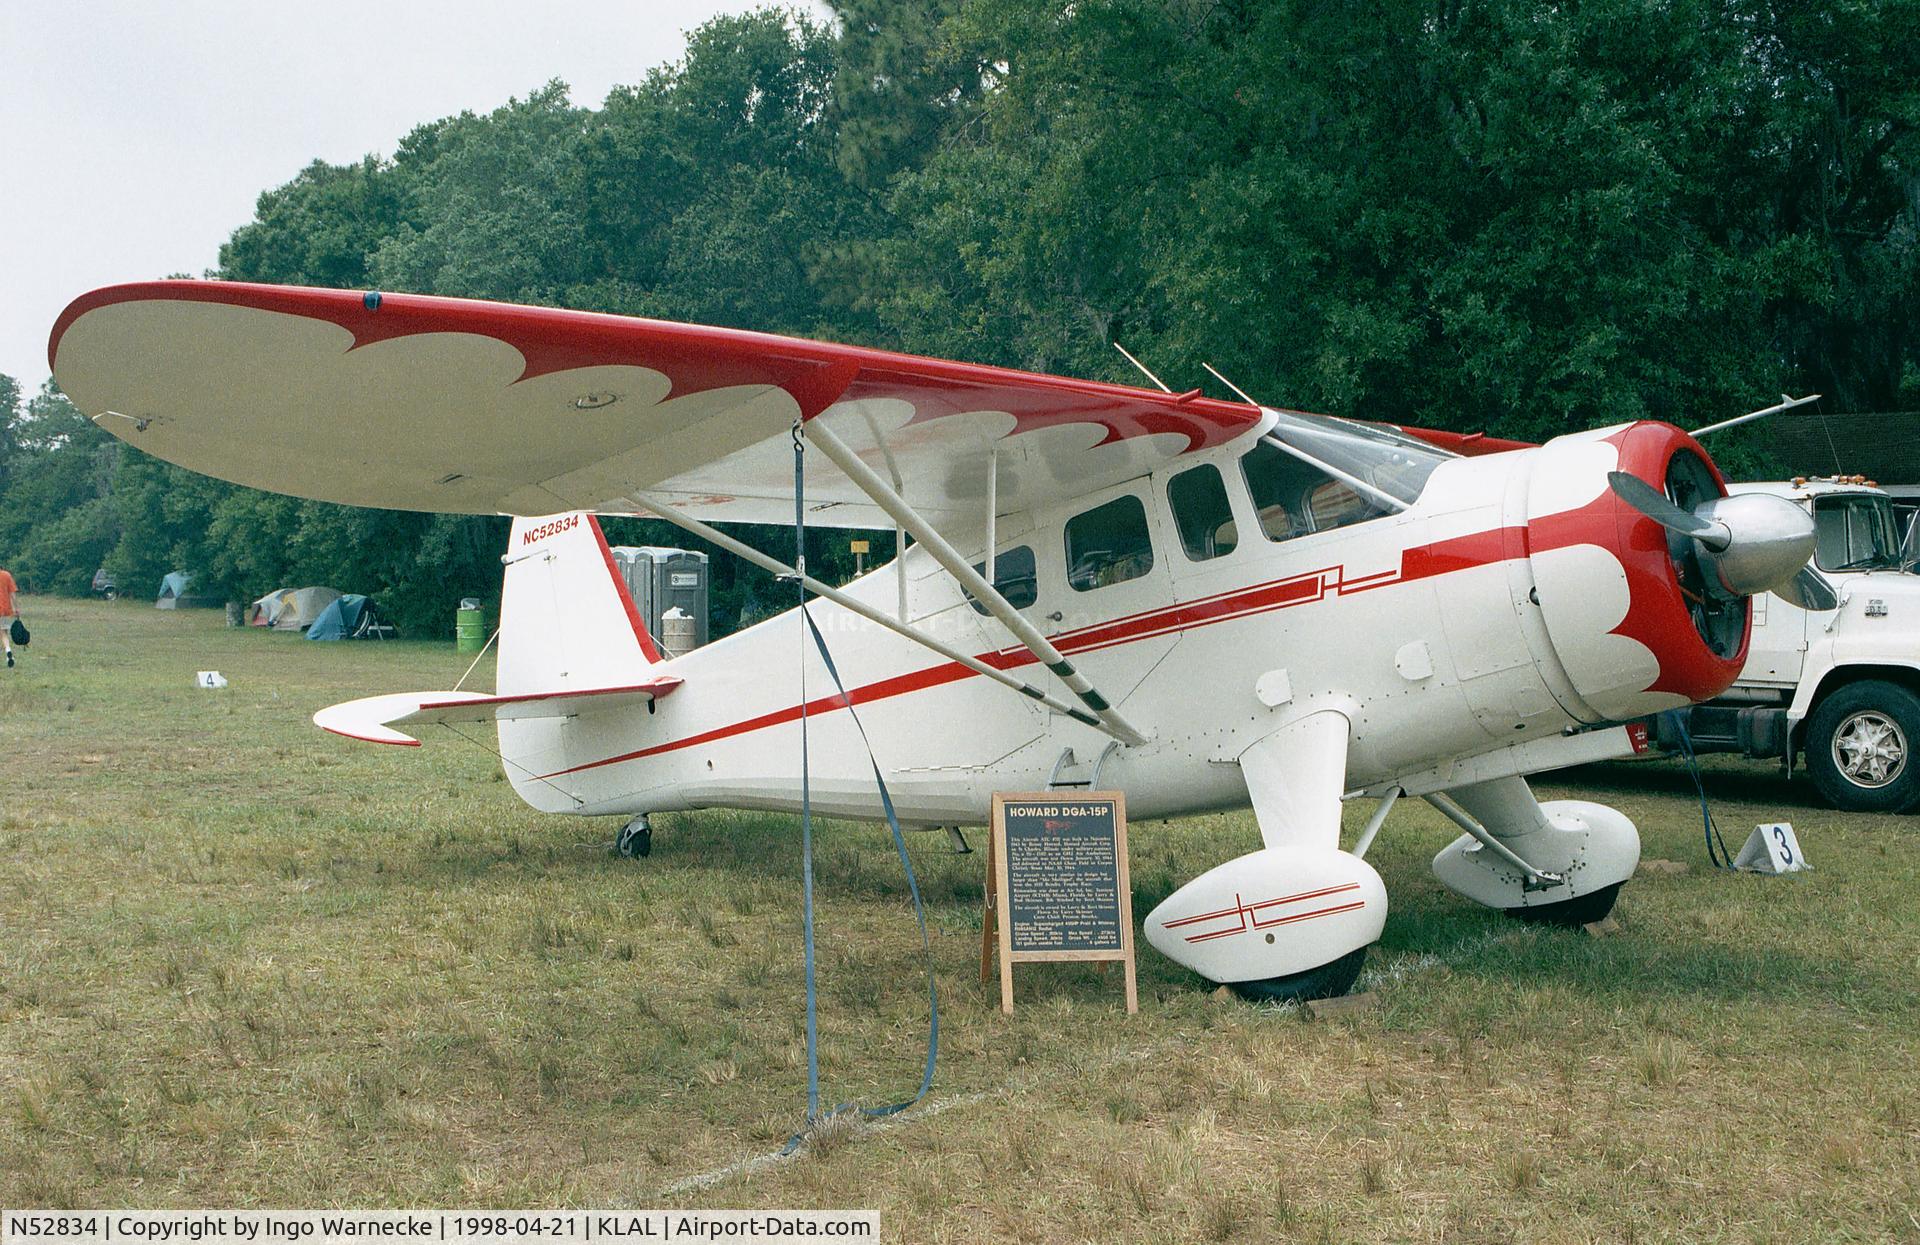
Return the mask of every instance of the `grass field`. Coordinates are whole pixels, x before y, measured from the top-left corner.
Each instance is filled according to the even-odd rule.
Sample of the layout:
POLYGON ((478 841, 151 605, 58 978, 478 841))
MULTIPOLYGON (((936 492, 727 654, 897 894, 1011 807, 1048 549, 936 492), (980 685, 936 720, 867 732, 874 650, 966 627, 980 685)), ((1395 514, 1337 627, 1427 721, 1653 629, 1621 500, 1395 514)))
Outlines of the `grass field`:
MULTIPOLYGON (((1764 768, 1724 765, 1708 781, 1728 837, 1777 816, 1793 820, 1816 872, 1782 879, 1719 875, 1705 867, 1698 815, 1685 774, 1666 764, 1606 767, 1540 787, 1614 802, 1639 823, 1647 856, 1693 862, 1688 873, 1642 877, 1624 890, 1614 939, 1522 927, 1445 895, 1425 865, 1453 831, 1424 805, 1396 811, 1373 854, 1395 905, 1367 976, 1379 1007, 1332 1022, 1220 1000, 1142 944, 1140 1015, 1125 1016, 1116 980, 1087 969, 1022 969, 1014 1019, 977 980, 981 854, 952 856, 937 835, 911 841, 930 903, 943 1021, 940 1070, 929 1103, 887 1125, 834 1130, 795 1159, 756 1163, 797 1127, 804 1106, 796 833, 790 819, 719 813, 660 818, 652 859, 626 862, 607 850, 617 822, 536 816, 519 805, 490 755, 464 746, 382 750, 318 733, 306 719, 321 704, 376 691, 450 686, 466 665, 447 644, 329 645, 223 627, 218 613, 30 599, 35 642, 0 694, 0 1206, 877 1206, 888 1239, 919 1241, 1920 1241, 1919 820, 1832 814, 1764 768), (232 680, 223 692, 194 689, 193 672, 212 667, 232 680)), ((831 1100, 892 1101, 917 1082, 926 1004, 911 911, 883 830, 829 824, 820 839, 824 1075, 831 1100)), ((1136 912, 1256 840, 1248 815, 1133 827, 1136 912)))

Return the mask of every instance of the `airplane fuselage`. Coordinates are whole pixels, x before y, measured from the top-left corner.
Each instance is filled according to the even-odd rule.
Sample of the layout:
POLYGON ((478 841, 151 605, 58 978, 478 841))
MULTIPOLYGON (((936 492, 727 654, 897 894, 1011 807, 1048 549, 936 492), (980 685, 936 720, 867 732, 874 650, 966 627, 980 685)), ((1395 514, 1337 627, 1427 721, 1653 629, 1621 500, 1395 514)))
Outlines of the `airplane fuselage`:
MULTIPOLYGON (((1074 781, 1127 789, 1134 816, 1159 817, 1247 804, 1238 758, 1257 741, 1306 714, 1331 708, 1350 721, 1349 790, 1420 775, 1437 790, 1455 773, 1521 773, 1598 755, 1564 743, 1570 733, 1693 700, 1732 670, 1701 648, 1663 577, 1667 549, 1621 515, 1604 482, 1608 469, 1688 451, 1676 429, 1644 423, 1556 440, 1541 448, 1442 462, 1409 508, 1318 531, 1282 532, 1257 510, 1236 450, 1220 449, 998 530, 998 564, 1032 557, 1031 600, 1022 610, 1148 738, 1146 744, 1114 749, 1101 731, 1036 704, 828 601, 809 603, 904 820, 921 824, 981 824, 993 793, 1074 781), (1076 589, 1070 581, 1068 522, 1127 496, 1137 499, 1150 535, 1150 565, 1135 555, 1124 580, 1076 589), (1217 468, 1230 512, 1231 549, 1196 557, 1169 496, 1173 476, 1217 468)), ((517 791, 538 809, 589 814, 644 813, 722 806, 789 811, 798 808, 802 704, 810 734, 810 791, 815 809, 858 818, 881 815, 864 749, 825 667, 790 611, 665 664, 686 683, 651 712, 586 713, 561 721, 502 722, 501 741, 517 791)), ((1035 657, 974 607, 922 549, 905 554, 908 622, 992 664, 1040 677, 1035 657)), ((899 568, 888 564, 847 587, 851 596, 892 612, 899 608, 899 568)))

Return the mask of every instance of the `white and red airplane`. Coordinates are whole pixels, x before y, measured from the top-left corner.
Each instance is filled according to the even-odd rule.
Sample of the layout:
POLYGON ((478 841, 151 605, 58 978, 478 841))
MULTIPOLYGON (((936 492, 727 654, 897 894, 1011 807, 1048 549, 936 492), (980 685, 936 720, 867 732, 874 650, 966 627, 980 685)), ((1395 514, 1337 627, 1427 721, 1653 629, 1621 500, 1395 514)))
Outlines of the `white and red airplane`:
POLYGON ((842 588, 805 580, 904 823, 927 829, 984 824, 995 790, 1121 788, 1140 819, 1252 805, 1262 845, 1191 880, 1145 918, 1152 945, 1202 976, 1263 998, 1343 993, 1387 917, 1385 885, 1363 857, 1396 798, 1423 796, 1464 830, 1432 863, 1444 884, 1471 901, 1541 920, 1588 921, 1605 914, 1639 859, 1636 827, 1616 810, 1585 801, 1536 802, 1527 774, 1636 751, 1636 717, 1719 694, 1742 668, 1752 594, 1772 589, 1819 606, 1824 585, 1801 575, 1814 539, 1808 516, 1777 497, 1732 497, 1699 442, 1673 425, 1641 421, 1558 438, 1540 446, 1380 426, 1237 403, 724 329, 433 297, 201 282, 112 286, 77 299, 57 321, 48 350, 58 384, 83 411, 142 451, 244 485, 345 504, 511 516, 495 692, 384 695, 322 710, 316 723, 352 737, 407 746, 430 724, 493 726, 515 791, 543 812, 630 816, 625 842, 645 850, 650 813, 711 807, 797 810, 801 706, 811 719, 813 802, 854 819, 881 816, 864 745, 792 611, 679 657, 663 659, 622 588, 594 513, 661 516, 780 575, 804 571, 739 544, 713 524, 794 522, 795 442, 804 441, 806 525, 902 530, 904 556, 842 588), (1341 846, 1342 800, 1379 802, 1362 835, 1341 846))

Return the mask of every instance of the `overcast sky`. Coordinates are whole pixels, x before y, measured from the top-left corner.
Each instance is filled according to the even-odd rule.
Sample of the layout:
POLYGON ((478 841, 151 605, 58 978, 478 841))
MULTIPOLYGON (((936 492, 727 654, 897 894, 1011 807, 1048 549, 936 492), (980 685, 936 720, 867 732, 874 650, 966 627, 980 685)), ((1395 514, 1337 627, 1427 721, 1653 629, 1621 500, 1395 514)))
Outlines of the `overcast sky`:
POLYGON ((47 377, 46 344, 53 320, 73 297, 102 285, 204 271, 216 264, 219 244, 251 217, 258 193, 284 183, 315 158, 342 164, 372 153, 387 155, 414 126, 465 110, 486 112, 557 77, 570 84, 574 103, 597 107, 613 85, 632 83, 684 52, 684 32, 716 14, 762 7, 751 0, 335 0, 317 4, 274 0, 0 0, 0 369, 34 393, 47 377))

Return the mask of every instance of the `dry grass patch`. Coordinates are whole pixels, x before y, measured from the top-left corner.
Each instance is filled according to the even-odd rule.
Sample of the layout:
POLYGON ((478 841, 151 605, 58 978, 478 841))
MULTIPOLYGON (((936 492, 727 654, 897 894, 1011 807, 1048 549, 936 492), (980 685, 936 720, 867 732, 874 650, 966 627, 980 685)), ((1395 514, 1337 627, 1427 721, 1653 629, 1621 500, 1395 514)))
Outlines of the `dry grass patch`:
MULTIPOLYGON (((1715 808, 1728 830, 1789 815, 1818 871, 1790 879, 1731 878, 1704 868, 1688 783, 1671 766, 1605 767, 1579 776, 1580 794, 1618 805, 1640 824, 1649 854, 1697 864, 1626 888, 1624 937, 1601 940, 1515 926, 1443 894, 1425 864, 1452 832, 1423 808, 1397 811, 1373 853, 1394 905, 1365 980, 1380 1006, 1334 1023, 1306 1023, 1296 1010, 1223 1003, 1143 947, 1140 1015, 1125 1016, 1115 981, 1088 969, 1022 972, 1019 1013, 1000 1016, 997 985, 976 980, 982 856, 952 857, 936 835, 909 840, 927 896, 942 1006, 942 1059, 931 1103, 887 1122, 842 1118, 788 1161, 756 1164, 800 1128, 804 1097, 795 835, 786 819, 726 813, 661 818, 649 861, 612 857, 613 823, 542 817, 519 805, 484 751, 368 748, 313 732, 306 716, 331 701, 397 688, 449 686, 465 665, 446 646, 329 646, 221 628, 215 615, 35 601, 35 648, 0 689, 0 931, 0 1205, 877 1205, 893 1239, 917 1241, 1920 1240, 1920 1025, 1911 981, 1920 959, 1915 820, 1837 816, 1760 770, 1714 772, 1715 808), (189 687, 192 671, 214 667, 233 682, 218 694, 189 687)), ((822 1061, 827 1101, 892 1102, 918 1082, 925 1018, 917 933, 884 831, 827 823, 820 830, 822 1061)), ((1134 826, 1136 910, 1256 840, 1244 815, 1134 826)))

